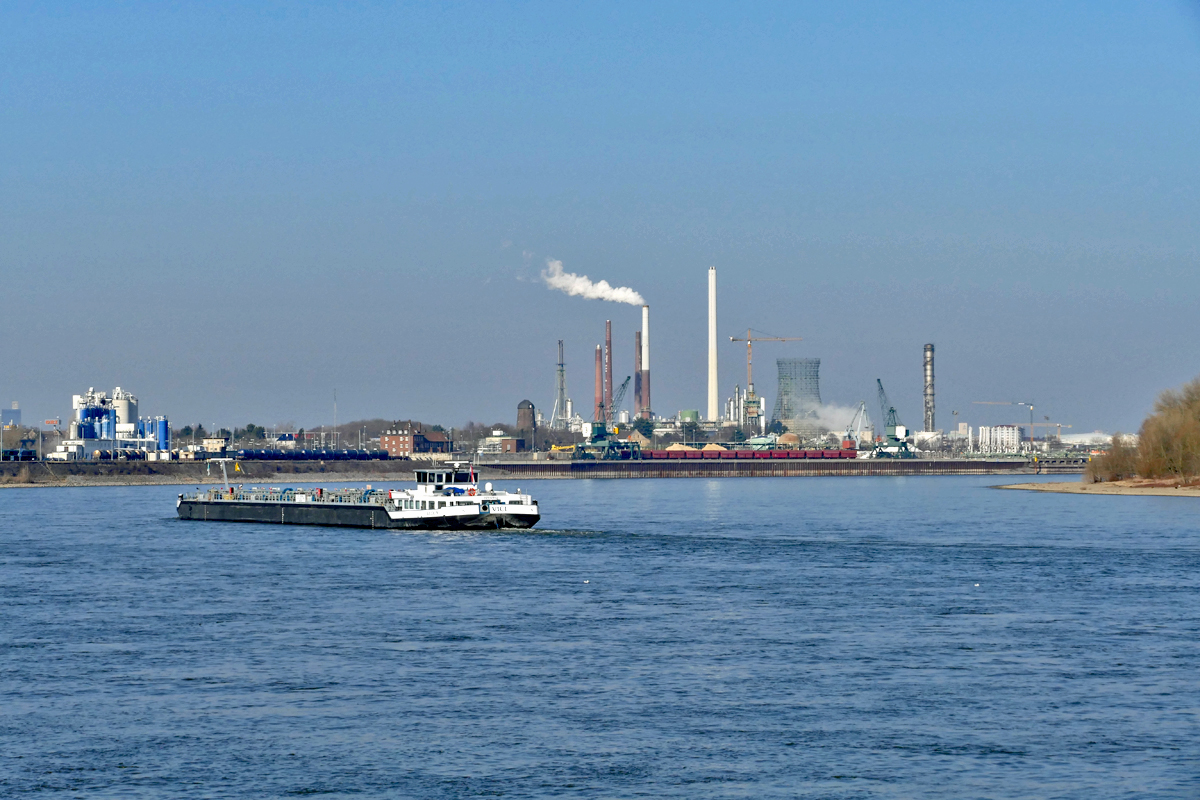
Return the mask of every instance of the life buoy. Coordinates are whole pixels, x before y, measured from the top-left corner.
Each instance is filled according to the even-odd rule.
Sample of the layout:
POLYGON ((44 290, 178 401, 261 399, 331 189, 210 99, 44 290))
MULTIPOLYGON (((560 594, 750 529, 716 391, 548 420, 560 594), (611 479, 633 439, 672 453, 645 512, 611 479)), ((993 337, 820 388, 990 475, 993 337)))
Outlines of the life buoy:
POLYGON ((470 496, 475 496, 476 492, 477 491, 473 488, 472 488, 468 490, 467 494, 470 496))

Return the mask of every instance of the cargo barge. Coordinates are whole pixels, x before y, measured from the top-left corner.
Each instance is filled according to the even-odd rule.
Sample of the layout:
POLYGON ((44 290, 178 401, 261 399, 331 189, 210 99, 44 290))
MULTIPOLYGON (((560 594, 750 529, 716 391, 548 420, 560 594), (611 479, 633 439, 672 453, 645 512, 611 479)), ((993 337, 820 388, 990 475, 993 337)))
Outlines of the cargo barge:
MULTIPOLYGON (((474 468, 458 463, 415 471, 416 487, 405 490, 296 488, 266 488, 233 486, 227 479, 221 487, 177 496, 177 514, 181 520, 222 521, 420 530, 525 529, 533 527, 540 520, 538 501, 527 494, 494 490, 490 482, 480 489, 474 468)), ((221 459, 224 472, 226 459, 221 459)))

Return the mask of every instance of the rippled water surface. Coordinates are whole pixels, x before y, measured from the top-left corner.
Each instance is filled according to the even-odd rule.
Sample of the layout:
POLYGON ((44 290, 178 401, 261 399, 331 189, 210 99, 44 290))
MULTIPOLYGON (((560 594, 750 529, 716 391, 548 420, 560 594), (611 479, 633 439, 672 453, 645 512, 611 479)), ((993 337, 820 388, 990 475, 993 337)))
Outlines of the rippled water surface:
POLYGON ((832 797, 1200 797, 1200 501, 1188 498, 1057 496, 990 490, 997 477, 926 477, 522 482, 542 500, 543 524, 535 532, 445 534, 177 521, 174 487, 0 490, 0 795, 62 797, 266 797, 310 794, 405 797, 832 797))

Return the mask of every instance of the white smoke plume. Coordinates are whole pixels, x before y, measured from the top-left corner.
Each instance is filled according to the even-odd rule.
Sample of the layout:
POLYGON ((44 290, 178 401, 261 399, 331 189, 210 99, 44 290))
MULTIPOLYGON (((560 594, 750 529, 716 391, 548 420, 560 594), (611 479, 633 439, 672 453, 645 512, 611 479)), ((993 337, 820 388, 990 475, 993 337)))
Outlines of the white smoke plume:
POLYGON ((593 282, 587 276, 564 272, 562 262, 558 260, 547 259, 547 269, 541 272, 542 279, 550 288, 562 291, 572 296, 643 306, 645 301, 639 293, 629 287, 613 287, 606 281, 593 282))
POLYGON ((845 407, 834 405, 821 405, 815 409, 819 423, 831 431, 843 431, 849 426, 858 410, 857 407, 845 407))
MULTIPOLYGON (((845 431, 854 419, 859 407, 846 407, 830 404, 824 404, 806 409, 805 412, 808 416, 806 421, 810 421, 816 428, 827 431, 845 431)), ((868 418, 863 428, 869 427, 873 424, 869 417, 868 409, 868 418)))

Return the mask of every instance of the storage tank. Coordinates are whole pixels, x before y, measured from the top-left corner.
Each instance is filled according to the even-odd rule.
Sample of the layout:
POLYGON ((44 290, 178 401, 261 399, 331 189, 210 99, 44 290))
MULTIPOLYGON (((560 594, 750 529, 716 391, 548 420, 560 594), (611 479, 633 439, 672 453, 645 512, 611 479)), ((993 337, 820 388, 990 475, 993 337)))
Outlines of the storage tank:
POLYGON ((101 410, 100 421, 100 438, 107 439, 114 439, 116 434, 115 425, 115 412, 110 408, 101 410))
POLYGON ((157 430, 158 448, 165 451, 170 449, 170 428, 168 420, 164 417, 160 417, 157 421, 157 430))

